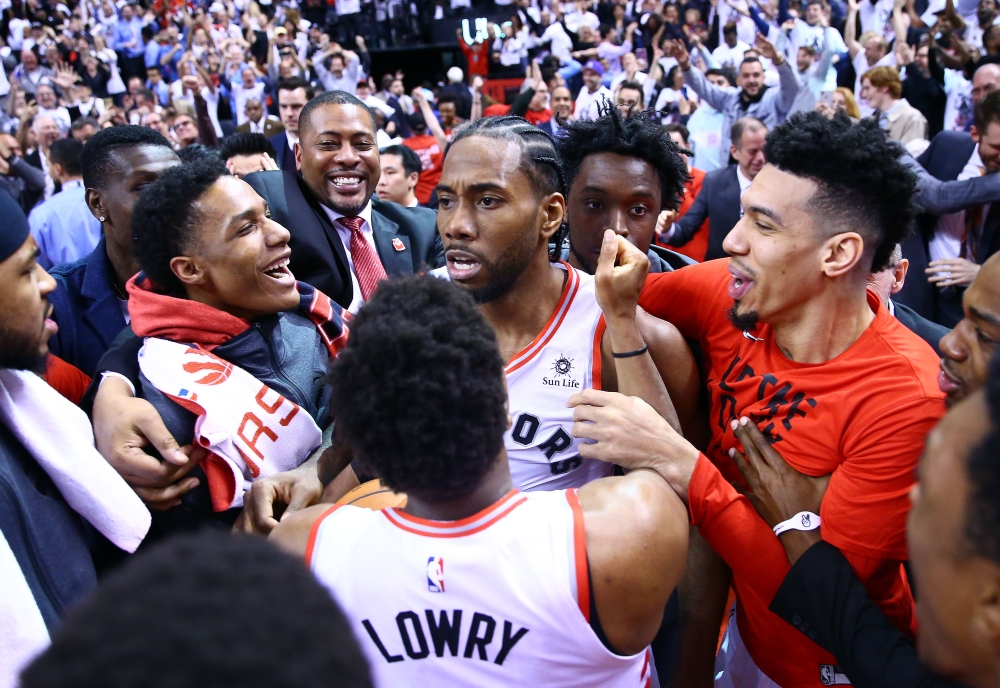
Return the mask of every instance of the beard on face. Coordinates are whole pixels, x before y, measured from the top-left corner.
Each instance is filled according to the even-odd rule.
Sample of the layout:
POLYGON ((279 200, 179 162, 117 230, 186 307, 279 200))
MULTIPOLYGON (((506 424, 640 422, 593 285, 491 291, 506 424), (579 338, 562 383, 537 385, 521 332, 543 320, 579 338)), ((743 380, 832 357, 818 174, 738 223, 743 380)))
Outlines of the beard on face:
POLYGON ((34 335, 0 328, 0 368, 18 370, 23 370, 40 374, 45 371, 48 354, 39 354, 41 343, 41 333, 34 335))
POLYGON ((739 301, 735 301, 728 313, 729 320, 734 327, 739 330, 745 332, 751 332, 756 329, 758 322, 758 315, 756 311, 750 311, 741 314, 738 310, 739 306, 739 301))
POLYGON ((523 241, 511 245, 495 261, 487 261, 477 253, 473 254, 482 261, 490 277, 487 284, 477 289, 471 289, 470 293, 475 301, 479 305, 491 302, 500 298, 505 295, 524 272, 534 257, 536 247, 528 238, 523 241))

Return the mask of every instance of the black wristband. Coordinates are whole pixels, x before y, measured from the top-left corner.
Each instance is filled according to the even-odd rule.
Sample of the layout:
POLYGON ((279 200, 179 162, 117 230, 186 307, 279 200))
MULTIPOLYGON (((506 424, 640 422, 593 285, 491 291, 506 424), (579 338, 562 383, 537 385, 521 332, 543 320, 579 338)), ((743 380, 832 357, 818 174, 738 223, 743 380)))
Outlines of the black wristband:
POLYGON ((644 345, 642 348, 634 351, 622 353, 618 353, 612 352, 612 356, 616 359, 620 359, 629 358, 641 355, 648 351, 648 345, 644 345))

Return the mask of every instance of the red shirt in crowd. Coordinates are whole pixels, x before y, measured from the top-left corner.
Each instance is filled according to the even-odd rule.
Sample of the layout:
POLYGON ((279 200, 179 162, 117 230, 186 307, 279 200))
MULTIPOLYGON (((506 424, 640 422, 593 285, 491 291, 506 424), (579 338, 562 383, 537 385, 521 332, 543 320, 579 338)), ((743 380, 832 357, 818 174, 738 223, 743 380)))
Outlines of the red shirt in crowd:
POLYGON ((415 196, 420 204, 427 204, 440 179, 443 163, 444 154, 433 135, 427 135, 413 136, 403 140, 404 145, 412 149, 420 157, 422 168, 419 179, 414 191, 415 196))
POLYGON ((478 75, 483 77, 487 76, 489 71, 488 52, 487 44, 484 42, 475 43, 470 47, 464 40, 460 40, 459 45, 467 61, 468 67, 468 76, 478 75))
POLYGON ((756 665, 779 686, 821 687, 820 666, 837 664, 833 657, 767 609, 790 566, 778 537, 728 481, 741 479, 727 452, 738 445, 729 422, 743 415, 752 418, 791 466, 811 476, 833 474, 821 507, 822 537, 842 551, 874 601, 900 630, 912 636, 916 630, 912 596, 901 564, 907 557, 905 532, 910 493, 925 436, 946 410, 936 383, 938 360, 933 350, 888 313, 871 292, 868 297, 876 318, 857 341, 836 358, 821 364, 796 363, 781 354, 769 325, 758 326, 754 340, 733 327, 726 316, 733 303, 727 292, 728 261, 721 259, 649 277, 639 303, 646 311, 675 325, 685 337, 700 343, 710 399, 711 444, 696 466, 688 491, 692 523, 731 567, 737 596, 739 632, 756 665))
MULTIPOLYGON (((710 221, 706 219, 702 225, 687 243, 680 247, 664 245, 671 250, 689 257, 699 262, 704 261, 707 252, 710 221)), ((682 218, 690 209, 701 190, 706 173, 696 168, 690 170, 691 179, 685 186, 682 202, 678 210, 678 220, 682 218)))

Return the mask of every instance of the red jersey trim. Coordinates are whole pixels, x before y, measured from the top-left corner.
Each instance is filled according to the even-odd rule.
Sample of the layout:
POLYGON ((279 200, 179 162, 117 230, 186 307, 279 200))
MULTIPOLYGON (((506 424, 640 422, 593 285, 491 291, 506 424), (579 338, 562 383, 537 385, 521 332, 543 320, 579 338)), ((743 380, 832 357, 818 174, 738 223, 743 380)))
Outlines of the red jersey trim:
POLYGON ((566 490, 566 497, 572 511, 573 519, 573 533, 575 568, 578 606, 586 621, 590 623, 590 585, 587 561, 585 527, 582 507, 579 502, 576 489, 566 490))
POLYGON ((542 330, 531 343, 515 355, 505 367, 505 374, 511 374, 526 364, 539 353, 552 338, 565 318, 580 285, 580 278, 575 269, 564 261, 560 261, 568 273, 560 299, 542 330))
POLYGON ((334 504, 320 515, 313 523, 310 529, 304 558, 307 568, 311 569, 314 550, 318 532, 325 519, 338 509, 341 505, 334 504))
MULTIPOLYGON (((522 496, 487 520, 471 527, 466 527, 458 529, 450 529, 456 521, 443 521, 435 522, 416 518, 392 508, 388 508, 380 512, 395 526, 410 533, 427 537, 444 538, 453 538, 469 536, 486 529, 510 513, 516 508, 527 501, 527 497, 522 496), (417 521, 416 528, 396 519, 401 516, 405 516, 409 520, 417 521)), ((493 507, 486 512, 493 513, 493 507)), ((499 503, 510 501, 506 498, 499 503)))
POLYGON ((470 516, 459 520, 434 520, 417 517, 394 508, 392 509, 398 517, 409 522, 433 528, 448 529, 465 526, 472 524, 482 519, 494 511, 498 510, 507 502, 520 492, 515 488, 510 491, 500 499, 489 506, 470 516))
POLYGON ((603 364, 601 345, 606 329, 606 322, 603 312, 598 321, 594 336, 593 345, 592 376, 591 387, 596 390, 602 390, 602 362, 603 364))

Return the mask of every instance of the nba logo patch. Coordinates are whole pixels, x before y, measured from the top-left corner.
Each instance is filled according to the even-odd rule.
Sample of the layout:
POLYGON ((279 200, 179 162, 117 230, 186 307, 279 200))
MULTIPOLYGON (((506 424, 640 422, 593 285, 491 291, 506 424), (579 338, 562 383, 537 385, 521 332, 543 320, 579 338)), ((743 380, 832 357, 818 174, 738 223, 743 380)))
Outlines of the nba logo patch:
POLYGON ((427 564, 427 581, 429 592, 442 593, 445 591, 444 575, 443 570, 444 567, 443 558, 435 557, 429 557, 427 564))

